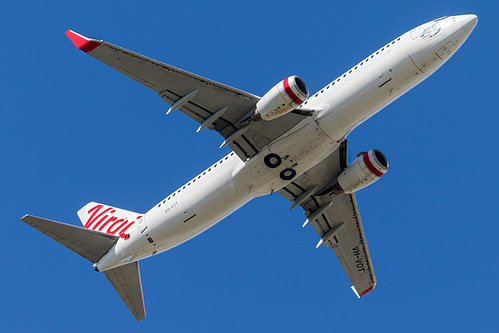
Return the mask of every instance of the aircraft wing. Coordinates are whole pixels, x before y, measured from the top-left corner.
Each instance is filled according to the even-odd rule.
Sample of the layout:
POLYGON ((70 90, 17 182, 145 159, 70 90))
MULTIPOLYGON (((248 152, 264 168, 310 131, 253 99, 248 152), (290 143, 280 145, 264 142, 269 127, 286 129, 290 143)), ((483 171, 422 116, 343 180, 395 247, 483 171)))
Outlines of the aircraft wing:
POLYGON ((317 196, 312 193, 317 193, 340 174, 343 169, 347 167, 347 144, 345 140, 337 151, 296 179, 290 184, 278 192, 289 200, 300 204, 304 210, 307 220, 304 225, 311 224, 319 235, 321 237, 317 247, 325 245, 332 249, 335 253, 353 285, 353 289, 357 296, 361 297, 374 289, 376 281, 368 248, 362 224, 354 194, 327 195, 317 196))
POLYGON ((219 133, 226 139, 225 143, 244 161, 253 156, 269 143, 273 141, 302 120, 302 116, 294 114, 288 114, 271 121, 263 121, 252 123, 246 128, 237 122, 252 112, 260 97, 193 74, 106 42, 87 38, 70 30, 65 33, 79 49, 158 93, 163 100, 172 106, 169 111, 179 110, 201 124, 200 128, 204 126, 219 133))

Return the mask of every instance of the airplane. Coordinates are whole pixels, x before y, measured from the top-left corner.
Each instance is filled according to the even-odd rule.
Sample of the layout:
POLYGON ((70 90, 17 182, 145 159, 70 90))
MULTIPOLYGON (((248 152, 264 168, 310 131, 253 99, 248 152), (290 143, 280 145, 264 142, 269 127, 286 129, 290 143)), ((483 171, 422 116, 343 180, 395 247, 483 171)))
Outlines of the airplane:
POLYGON ((232 151, 183 185, 145 213, 138 213, 91 201, 77 212, 83 228, 29 215, 20 219, 90 261, 96 271, 103 272, 138 321, 146 317, 138 261, 176 247, 208 229, 254 198, 277 192, 292 203, 290 209, 301 206, 306 217, 303 227, 311 225, 319 235, 318 247, 325 245, 334 251, 352 284, 352 289, 359 298, 373 290, 377 284, 354 192, 374 183, 387 172, 390 163, 378 148, 359 153, 354 161, 348 165, 346 136, 358 126, 428 77, 444 64, 464 44, 479 20, 476 15, 461 15, 440 18, 419 26, 387 43, 310 97, 305 81, 295 75, 285 78, 261 97, 207 79, 100 40, 91 39, 70 30, 65 33, 77 48, 153 90, 170 106, 167 114, 178 110, 199 123, 198 132, 206 128, 217 131, 224 139, 220 147, 229 146, 232 151))

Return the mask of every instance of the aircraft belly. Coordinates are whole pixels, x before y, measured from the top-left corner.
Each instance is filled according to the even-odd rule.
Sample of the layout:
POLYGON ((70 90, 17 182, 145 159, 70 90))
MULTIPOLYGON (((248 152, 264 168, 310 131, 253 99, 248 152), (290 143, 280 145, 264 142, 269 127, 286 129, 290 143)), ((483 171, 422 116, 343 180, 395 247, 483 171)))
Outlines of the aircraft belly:
POLYGON ((297 126, 299 130, 290 130, 290 134, 282 137, 264 149, 250 160, 234 176, 237 182, 248 184, 255 196, 265 195, 279 190, 304 172, 308 170, 328 155, 338 147, 339 143, 333 140, 328 136, 324 132, 315 122, 310 116, 297 126), (281 161, 279 165, 273 168, 269 167, 265 162, 265 157, 271 154, 275 154, 280 157, 281 161), (290 169, 294 170, 297 174, 291 179, 282 179, 282 172, 290 169))
POLYGON ((199 182, 171 199, 160 210, 153 209, 146 214, 147 228, 143 233, 133 232, 129 240, 123 240, 122 246, 117 246, 116 260, 121 260, 118 265, 141 259, 168 250, 185 242, 206 230, 255 197, 265 195, 279 190, 289 184, 291 180, 282 180, 281 173, 286 169, 293 169, 296 173, 294 179, 321 161, 333 151, 338 148, 339 144, 350 131, 424 79, 417 67, 407 54, 393 54, 390 59, 391 67, 382 66, 358 74, 365 76, 365 80, 359 80, 346 85, 328 99, 319 98, 312 106, 323 106, 318 119, 307 118, 245 163, 238 161, 226 166, 203 183, 199 182), (275 168, 269 168, 263 159, 270 154, 277 154, 281 159, 281 164, 275 168))
POLYGON ((351 83, 347 82, 337 93, 330 94, 329 100, 324 101, 331 105, 331 110, 328 112, 322 112, 322 116, 317 120, 322 129, 327 132, 329 136, 335 140, 340 141, 356 127, 368 119, 416 85, 427 77, 419 71, 407 53, 403 52, 393 52, 384 63, 380 63, 376 68, 370 68, 359 74, 365 79, 361 80, 356 80, 351 83))
POLYGON ((230 180, 231 170, 222 172, 206 182, 190 188, 181 193, 168 202, 163 211, 159 213, 151 211, 151 215, 147 215, 148 227, 147 232, 142 238, 153 240, 145 243, 142 250, 144 256, 148 256, 168 250, 185 242, 211 227, 253 198, 253 195, 247 185, 230 180))

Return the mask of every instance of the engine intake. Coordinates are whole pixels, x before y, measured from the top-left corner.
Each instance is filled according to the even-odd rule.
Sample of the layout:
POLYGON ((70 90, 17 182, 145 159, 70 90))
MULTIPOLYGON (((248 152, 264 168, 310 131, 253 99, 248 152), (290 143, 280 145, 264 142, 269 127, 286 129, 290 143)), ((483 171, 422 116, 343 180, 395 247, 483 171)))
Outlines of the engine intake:
POLYGON ((332 189, 332 193, 336 194, 343 193, 349 194, 355 192, 372 184, 385 174, 388 169, 389 164, 384 154, 376 148, 363 153, 352 163, 337 177, 336 182, 332 189))
POLYGON ((303 80, 297 76, 290 76, 277 84, 260 99, 256 105, 256 109, 252 117, 253 120, 263 119, 268 121, 279 117, 294 110, 306 100, 309 95, 309 91, 303 80))

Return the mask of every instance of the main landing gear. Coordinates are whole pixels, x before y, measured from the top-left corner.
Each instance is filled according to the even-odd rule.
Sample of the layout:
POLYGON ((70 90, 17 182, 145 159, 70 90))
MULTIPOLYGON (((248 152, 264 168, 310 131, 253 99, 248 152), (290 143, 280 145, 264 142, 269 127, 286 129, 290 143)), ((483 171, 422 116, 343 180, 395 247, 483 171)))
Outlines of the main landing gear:
MULTIPOLYGON (((267 155, 266 155, 264 159, 265 165, 273 169, 279 167, 281 164, 282 160, 277 154, 271 153, 267 155)), ((287 181, 292 179, 296 176, 296 172, 295 170, 290 168, 287 168, 280 172, 280 178, 287 181)))
POLYGON ((267 155, 266 155, 264 159, 265 164, 270 168, 277 168, 281 163, 281 158, 276 154, 272 153, 267 155))
POLYGON ((294 169, 288 168, 286 169, 284 169, 280 174, 280 178, 283 180, 289 180, 293 179, 296 175, 296 171, 294 169))

